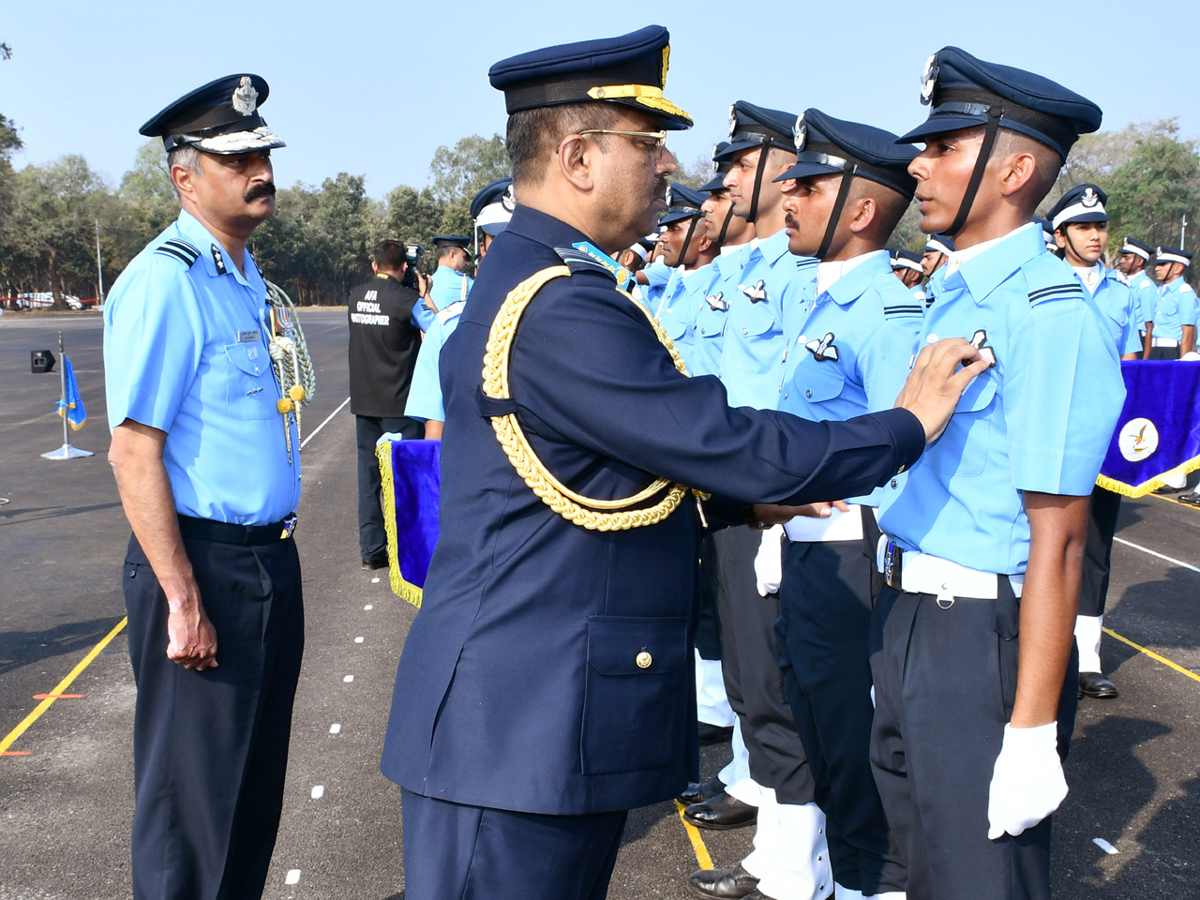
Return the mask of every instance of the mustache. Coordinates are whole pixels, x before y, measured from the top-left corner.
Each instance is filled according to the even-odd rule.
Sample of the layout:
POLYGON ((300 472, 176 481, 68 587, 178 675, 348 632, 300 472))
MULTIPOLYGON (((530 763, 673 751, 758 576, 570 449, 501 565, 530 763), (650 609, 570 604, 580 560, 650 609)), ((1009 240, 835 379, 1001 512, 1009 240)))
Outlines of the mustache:
POLYGON ((276 193, 276 187, 273 182, 269 181, 256 184, 247 191, 244 196, 244 202, 249 203, 256 199, 265 196, 274 196, 276 193))
POLYGON ((669 182, 666 176, 660 176, 655 179, 652 189, 652 193, 655 198, 660 198, 665 197, 668 188, 669 182))
POLYGON ((785 226, 790 227, 794 229, 798 228, 796 220, 795 220, 790 212, 785 215, 785 226))

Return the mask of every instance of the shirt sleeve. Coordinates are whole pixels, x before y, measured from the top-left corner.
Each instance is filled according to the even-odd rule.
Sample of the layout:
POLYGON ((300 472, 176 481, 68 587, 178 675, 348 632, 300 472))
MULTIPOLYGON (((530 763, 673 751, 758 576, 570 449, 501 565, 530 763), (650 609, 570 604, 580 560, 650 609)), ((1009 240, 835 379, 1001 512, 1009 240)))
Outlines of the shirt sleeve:
POLYGON ((143 264, 134 263, 119 279, 107 304, 104 348, 107 405, 110 430, 128 419, 168 432, 200 368, 206 331, 195 290, 187 273, 178 262, 165 256, 158 258, 153 256, 143 264))
POLYGON ((411 318, 412 324, 422 331, 427 333, 437 320, 436 316, 426 304, 423 298, 414 305, 411 318))
POLYGON ((407 401, 405 411, 407 417, 423 421, 445 421, 442 393, 439 378, 440 353, 444 342, 445 332, 443 324, 435 318, 433 325, 427 332, 419 350, 407 401))
POLYGON ((1019 490, 1084 497, 1092 491, 1124 401, 1125 391, 1118 359, 1098 317, 1082 302, 1063 300, 1035 304, 1013 330, 1004 364, 1003 411, 1007 426, 1009 461, 1013 486, 1019 490))
POLYGON ((1179 312, 1178 321, 1180 325, 1189 325, 1196 326, 1200 315, 1200 303, 1195 292, 1189 286, 1178 291, 1178 306, 1179 312))
POLYGON ((874 329, 857 358, 869 410, 874 412, 893 408, 910 370, 923 320, 920 316, 899 316, 892 318, 885 317, 878 328, 874 329))

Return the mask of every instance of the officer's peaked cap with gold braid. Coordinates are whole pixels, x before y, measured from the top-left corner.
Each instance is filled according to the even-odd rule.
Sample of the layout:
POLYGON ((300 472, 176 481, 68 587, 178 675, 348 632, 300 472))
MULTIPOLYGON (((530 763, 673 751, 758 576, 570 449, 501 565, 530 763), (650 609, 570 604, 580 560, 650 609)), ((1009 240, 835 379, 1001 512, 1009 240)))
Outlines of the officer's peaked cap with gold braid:
POLYGON ((540 49, 505 59, 493 65, 488 72, 491 85, 505 93, 506 110, 509 115, 522 110, 577 102, 604 101, 616 103, 658 117, 662 128, 676 130, 689 128, 693 124, 690 116, 663 96, 669 57, 669 32, 665 27, 653 25, 620 37, 586 41, 540 49))

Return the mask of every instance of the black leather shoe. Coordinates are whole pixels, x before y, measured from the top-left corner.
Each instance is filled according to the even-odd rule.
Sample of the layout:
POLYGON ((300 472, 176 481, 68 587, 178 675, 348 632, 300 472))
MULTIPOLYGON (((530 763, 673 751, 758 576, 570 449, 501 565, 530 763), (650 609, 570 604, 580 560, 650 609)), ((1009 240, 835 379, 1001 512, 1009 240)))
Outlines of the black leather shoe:
POLYGON ((724 792, 725 785, 719 778, 715 778, 708 782, 700 783, 689 783, 687 787, 678 797, 679 801, 688 806, 709 800, 724 792))
POLYGON ((700 722, 698 726, 699 745, 704 746, 729 742, 732 736, 732 727, 725 727, 714 725, 708 723, 700 722))
POLYGON ((1153 490, 1153 494, 1162 495, 1174 494, 1186 489, 1184 488, 1179 488, 1168 485, 1164 485, 1153 490))
POLYGON ((362 569, 370 571, 389 567, 389 560, 387 556, 383 556, 370 559, 362 558, 362 569))
POLYGON ((729 830, 749 826, 756 822, 758 808, 742 802, 724 792, 708 800, 688 806, 682 813, 684 820, 698 828, 717 830, 729 830))
POLYGON ((753 876, 740 866, 730 868, 710 869, 702 869, 695 872, 688 878, 688 889, 693 896, 710 900, 739 900, 752 896, 762 896, 756 889, 759 879, 753 876))
POLYGON ((1101 673, 1081 673, 1079 679, 1079 691, 1080 697, 1085 696, 1098 699, 1111 699, 1120 696, 1114 684, 1101 673))

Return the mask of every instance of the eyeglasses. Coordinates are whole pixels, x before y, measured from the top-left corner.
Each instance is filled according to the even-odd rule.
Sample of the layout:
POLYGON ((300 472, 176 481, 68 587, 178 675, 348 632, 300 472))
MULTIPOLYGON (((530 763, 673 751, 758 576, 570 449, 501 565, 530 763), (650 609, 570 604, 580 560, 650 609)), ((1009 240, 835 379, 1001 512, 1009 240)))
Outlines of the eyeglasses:
POLYGON ((578 132, 581 136, 588 134, 613 134, 629 136, 635 138, 643 138, 652 142, 651 150, 656 151, 656 157, 660 159, 664 152, 667 136, 667 131, 651 132, 598 129, 589 129, 578 132))

